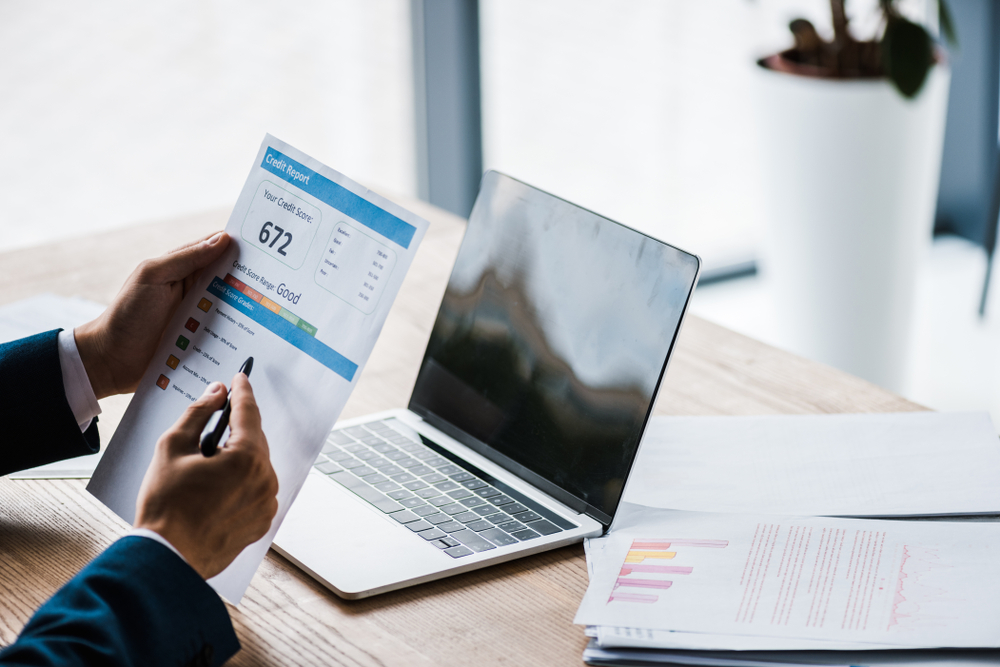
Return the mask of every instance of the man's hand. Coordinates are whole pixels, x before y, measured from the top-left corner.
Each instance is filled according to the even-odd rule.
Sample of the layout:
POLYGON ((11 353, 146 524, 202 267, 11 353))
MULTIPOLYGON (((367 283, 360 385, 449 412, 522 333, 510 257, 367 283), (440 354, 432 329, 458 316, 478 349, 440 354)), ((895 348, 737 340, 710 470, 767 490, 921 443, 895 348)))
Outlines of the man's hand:
POLYGON ((203 269, 222 255, 231 240, 225 232, 218 232, 209 237, 176 249, 158 258, 144 261, 133 272, 110 307, 98 318, 75 329, 74 333, 80 355, 97 398, 134 391, 160 341, 164 331, 180 302, 197 281, 203 269))
POLYGON ((244 548, 266 534, 277 511, 278 481, 270 462, 267 442, 260 425, 260 416, 249 381, 243 374, 237 374, 232 383, 232 406, 229 441, 214 456, 207 458, 199 452, 199 436, 213 412, 223 407, 227 393, 221 383, 212 383, 206 391, 158 441, 153 459, 143 481, 137 500, 135 527, 153 530, 173 545, 204 579, 211 578, 226 568, 244 548))

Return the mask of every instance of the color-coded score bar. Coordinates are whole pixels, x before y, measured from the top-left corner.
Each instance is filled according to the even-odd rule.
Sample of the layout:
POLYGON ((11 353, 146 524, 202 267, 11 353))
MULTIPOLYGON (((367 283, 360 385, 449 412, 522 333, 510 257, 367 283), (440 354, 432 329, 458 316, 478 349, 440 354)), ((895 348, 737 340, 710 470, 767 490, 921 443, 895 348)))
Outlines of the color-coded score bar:
POLYGON ((237 310, 350 382, 357 372, 358 365, 319 341, 315 337, 316 328, 301 320, 295 324, 289 319, 262 303, 266 297, 237 281, 240 285, 249 290, 250 294, 228 283, 216 276, 208 287, 209 292, 237 310), (302 323, 311 328, 303 328, 302 323), (255 299, 254 294, 260 297, 255 299))
POLYGON ((293 325, 301 329, 310 335, 315 336, 317 332, 317 328, 308 323, 286 309, 240 281, 230 274, 227 274, 225 280, 227 284, 233 287, 271 311, 278 315, 293 325))

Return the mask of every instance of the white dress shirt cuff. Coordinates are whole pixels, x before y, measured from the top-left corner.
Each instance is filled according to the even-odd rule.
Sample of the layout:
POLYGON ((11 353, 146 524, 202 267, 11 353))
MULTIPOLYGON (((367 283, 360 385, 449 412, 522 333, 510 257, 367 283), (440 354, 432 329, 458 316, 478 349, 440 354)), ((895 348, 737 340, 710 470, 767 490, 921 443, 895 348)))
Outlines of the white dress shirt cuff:
POLYGON ((151 530, 143 528, 134 528, 125 536, 136 536, 151 539, 165 546, 173 552, 186 563, 187 563, 186 559, 182 556, 178 550, 163 537, 157 533, 151 530))
POLYGON ((85 432, 89 427, 94 417, 101 414, 101 409, 91 384, 77 347, 73 331, 62 330, 58 335, 58 351, 64 389, 67 400, 81 431, 85 432))

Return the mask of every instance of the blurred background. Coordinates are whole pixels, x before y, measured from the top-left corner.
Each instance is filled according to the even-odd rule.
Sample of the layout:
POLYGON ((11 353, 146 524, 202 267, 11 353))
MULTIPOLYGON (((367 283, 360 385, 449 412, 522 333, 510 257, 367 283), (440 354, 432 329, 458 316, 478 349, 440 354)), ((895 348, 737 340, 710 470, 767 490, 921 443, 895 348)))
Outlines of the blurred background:
MULTIPOLYGON (((0 4, 0 85, 8 92, 0 108, 0 139, 7 148, 0 164, 0 252, 232 205, 266 131, 376 190, 428 200, 467 215, 478 172, 492 167, 702 256, 706 265, 692 312, 771 344, 809 355, 796 347, 764 260, 769 214, 762 171, 769 144, 760 129, 760 57, 791 47, 788 21, 801 15, 829 34, 828 0, 632 0, 614 3, 596 0, 308 0, 290 3, 183 0, 151 4, 111 0, 96 5, 55 0, 0 4)), ((980 304, 996 230, 994 199, 1000 90, 999 12, 990 0, 951 1, 960 44, 947 55, 951 77, 933 236, 916 269, 912 344, 907 347, 905 370, 891 388, 936 410, 989 410, 1000 426, 1000 296, 994 288, 980 304)), ((869 37, 878 27, 874 0, 848 3, 857 36, 869 37)), ((936 29, 936 1, 903 1, 905 11, 936 29)))

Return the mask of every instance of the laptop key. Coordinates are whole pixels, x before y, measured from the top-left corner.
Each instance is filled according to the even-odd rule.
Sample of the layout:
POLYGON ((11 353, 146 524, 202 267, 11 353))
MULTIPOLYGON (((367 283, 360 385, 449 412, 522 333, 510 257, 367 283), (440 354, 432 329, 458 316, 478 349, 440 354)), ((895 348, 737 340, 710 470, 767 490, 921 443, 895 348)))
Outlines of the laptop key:
POLYGON ((455 501, 448 496, 439 496, 428 499, 429 503, 437 507, 451 504, 455 501))
POLYGON ((479 532, 479 535, 488 539, 499 546, 505 546, 518 543, 517 539, 509 535, 500 529, 491 527, 491 528, 479 532))
POLYGON ((542 518, 540 515, 532 511, 526 511, 524 512, 516 513, 512 514, 513 518, 524 523, 528 523, 542 518))
POLYGON ((437 483, 433 485, 441 491, 448 491, 453 490, 459 488, 458 484, 449 480, 448 480, 437 483))
POLYGON ((468 529, 478 532, 493 528, 493 524, 488 521, 481 519, 469 522, 466 525, 468 529))
POLYGON ((404 451, 411 452, 415 452, 426 451, 426 448, 422 444, 413 442, 406 444, 401 444, 399 448, 404 451))
POLYGON ((384 466, 378 466, 381 473, 387 476, 392 477, 399 474, 404 472, 403 469, 387 461, 388 465, 384 466))
POLYGON ((490 550, 496 548, 494 544, 481 537, 473 531, 467 530, 452 533, 450 536, 458 540, 474 551, 479 552, 490 550))
POLYGON ((528 509, 527 507, 519 503, 515 503, 503 508, 503 512, 504 511, 509 514, 514 514, 522 512, 528 509))
POLYGON ((379 453, 372 451, 368 450, 366 451, 360 451, 355 454, 356 457, 364 461, 375 458, 379 458, 379 453))
POLYGON ((362 466, 358 467, 352 468, 349 471, 359 477, 376 474, 377 472, 376 470, 367 466, 362 466))
POLYGON ((408 523, 420 520, 420 517, 407 510, 400 511, 390 514, 393 519, 402 524, 408 523))
POLYGON ((396 460, 396 465, 409 470, 411 468, 415 468, 422 465, 420 461, 412 458, 405 458, 403 459, 396 460))
POLYGON ((448 491, 448 495, 453 498, 460 501, 467 498, 471 497, 475 497, 472 493, 465 489, 457 489, 452 491, 448 491))
MULTIPOLYGON (((495 514, 496 512, 496 508, 485 503, 484 505, 472 507, 472 510, 480 514, 480 515, 495 514)), ((462 504, 467 504, 464 500, 462 504)), ((466 500, 472 500, 471 498, 466 500)))
POLYGON ((485 482, 474 477, 465 481, 461 482, 464 487, 472 490, 488 486, 486 482, 485 482))
POLYGON ((353 456, 346 452, 339 451, 333 452, 325 453, 326 457, 331 460, 335 462, 345 461, 350 459, 353 460, 353 456))
POLYGON ((440 511, 452 515, 456 515, 467 511, 466 507, 458 503, 453 503, 441 506, 440 507, 440 511))
POLYGON ((359 443, 354 443, 356 444, 347 445, 342 448, 348 452, 355 453, 368 450, 367 446, 359 443))
POLYGON ((453 516, 454 520, 458 521, 462 523, 469 523, 480 519, 479 515, 473 512, 466 511, 459 514, 453 516))
POLYGON ((369 501, 369 502, 382 512, 388 514, 398 513, 403 509, 400 504, 390 499, 383 496, 382 498, 369 501))
POLYGON ((400 489, 399 485, 394 482, 390 481, 386 481, 380 483, 374 484, 374 487, 380 491, 387 492, 400 489))
POLYGON ((349 444, 353 442, 353 439, 347 434, 343 432, 339 431, 331 432, 327 439, 328 442, 332 442, 338 444, 349 444))
POLYGON ((403 489, 388 492, 386 495, 394 500, 398 501, 412 496, 412 493, 407 490, 403 489))
POLYGON ((450 476, 452 480, 458 482, 462 482, 473 479, 474 477, 472 474, 464 471, 457 473, 450 476))
POLYGON ((450 547, 459 546, 461 543, 449 536, 445 536, 447 537, 440 538, 440 543, 441 542, 450 547))
POLYGON ((508 496, 502 494, 490 497, 489 500, 493 505, 500 506, 506 505, 516 502, 508 496))
POLYGON ((480 506, 485 506, 489 507, 490 511, 493 511, 495 508, 488 506, 485 500, 477 496, 474 496, 470 494, 470 496, 462 499, 459 502, 467 507, 474 508, 480 506))
POLYGON ((489 498, 492 496, 499 495, 501 492, 495 488, 487 486, 487 487, 478 488, 473 490, 476 494, 484 498, 489 498))
POLYGON ((419 480, 415 480, 413 481, 404 483, 403 486, 411 491, 415 491, 427 487, 425 483, 419 480))
POLYGON ((437 454, 430 450, 424 450, 417 452, 410 452, 413 457, 423 461, 426 463, 427 460, 437 456, 437 454))
POLYGON ((395 450, 384 454, 385 458, 389 459, 394 461, 402 459, 410 458, 408 453, 399 450, 395 450))
POLYGON ((434 497, 441 495, 440 491, 432 487, 427 488, 418 490, 414 493, 419 497, 426 499, 434 497))
POLYGON ((437 457, 425 460, 426 464, 431 466, 438 467, 443 466, 449 464, 449 461, 443 457, 437 456, 437 457))
POLYGON ((370 475, 363 477, 364 481, 374 486, 374 485, 389 481, 384 475, 378 474, 370 475))
POLYGON ((433 528, 432 524, 422 520, 419 521, 406 523, 405 526, 409 529, 414 532, 419 532, 433 528))
POLYGON ((419 476, 424 476, 430 474, 435 473, 434 469, 424 465, 420 465, 409 469, 408 472, 411 474, 419 476))
POLYGON ((342 431, 352 436, 359 437, 364 437, 370 434, 369 432, 361 426, 356 426, 352 427, 346 428, 342 431))
POLYGON ((407 508, 414 508, 419 506, 426 505, 426 502, 422 499, 415 497, 408 497, 410 498, 405 498, 399 501, 401 505, 407 508))
POLYGON ((345 460, 337 462, 342 467, 346 469, 351 469, 364 466, 364 462, 361 461, 353 457, 352 458, 345 460))
POLYGON ((439 538, 445 537, 447 534, 433 527, 419 532, 419 536, 428 541, 439 541, 439 538))
MULTIPOLYGON (((424 505, 413 508, 412 509, 413 512, 419 516, 424 517, 433 514, 438 513, 437 508, 430 505, 424 505)), ((446 514, 441 516, 447 516, 446 514)))
POLYGON ((446 478, 445 476, 435 472, 435 473, 430 474, 423 476, 423 480, 431 484, 445 480, 446 478))
POLYGON ((439 472, 446 475, 455 474, 453 473, 461 472, 461 468, 452 464, 447 465, 438 467, 439 472))
POLYGON ((314 466, 317 470, 325 474, 341 471, 342 469, 340 466, 332 462, 326 461, 328 462, 321 463, 314 466))
POLYGON ((526 526, 515 521, 511 521, 511 522, 503 524, 499 524, 498 527, 506 532, 511 533, 516 531, 525 530, 526 526))
POLYGON ((550 522, 543 519, 544 520, 534 521, 528 527, 543 535, 548 535, 560 532, 562 529, 550 522))
POLYGON ((539 533, 529 529, 513 532, 510 534, 512 535, 522 541, 523 541, 539 537, 539 533))
POLYGON ((380 453, 384 454, 389 452, 396 451, 396 448, 392 445, 388 443, 382 442, 378 442, 380 443, 372 445, 371 449, 380 453))
POLYGON ((465 525, 458 522, 453 521, 449 521, 449 522, 438 524, 438 528, 442 530, 447 533, 453 533, 460 530, 465 530, 465 525))
POLYGON ((413 475, 405 472, 395 475, 389 475, 392 479, 400 484, 413 481, 416 479, 413 475))
POLYGON ((450 515, 439 513, 434 514, 422 515, 427 521, 435 525, 437 525, 453 521, 450 515))
POLYGON ((445 553, 454 558, 459 558, 465 556, 470 555, 474 552, 466 547, 461 545, 453 547, 444 549, 444 553, 445 553))
POLYGON ((498 525, 506 523, 513 521, 511 517, 504 513, 500 512, 498 513, 491 514, 483 516, 485 519, 490 521, 494 524, 498 525))

